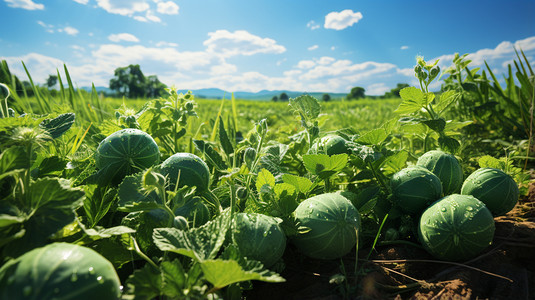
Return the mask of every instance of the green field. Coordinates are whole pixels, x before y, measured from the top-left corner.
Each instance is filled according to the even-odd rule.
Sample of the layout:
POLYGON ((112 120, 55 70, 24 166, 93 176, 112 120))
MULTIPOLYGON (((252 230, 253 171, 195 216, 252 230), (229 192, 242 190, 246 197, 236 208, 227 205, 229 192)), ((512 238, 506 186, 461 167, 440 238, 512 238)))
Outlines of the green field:
MULTIPOLYGON (((115 299, 237 299, 255 295, 256 287, 269 283, 275 288, 295 273, 297 265, 324 266, 328 261, 336 270, 328 280, 335 287, 319 295, 355 298, 366 289, 361 280, 373 271, 370 266, 377 248, 382 245, 403 245, 428 250, 427 259, 472 258, 488 250, 488 236, 474 235, 467 239, 483 240, 484 248, 468 246, 460 233, 452 234, 446 254, 437 253, 434 239, 425 240, 418 227, 421 212, 446 195, 461 193, 460 185, 444 193, 440 186, 447 180, 463 181, 478 168, 500 169, 500 184, 487 183, 501 192, 503 181, 510 180, 500 204, 504 208, 526 199, 533 161, 533 72, 525 64, 503 89, 488 75, 459 69, 443 82, 450 87, 435 93, 427 89, 434 79, 434 66, 419 61, 421 86, 403 89, 400 98, 321 102, 306 94, 285 102, 264 102, 228 99, 220 100, 196 99, 194 94, 178 94, 170 88, 168 96, 157 99, 116 99, 76 90, 71 84, 54 94, 33 84, 34 97, 17 94, 13 83, 4 83, 10 91, 2 105, 0 124, 0 264, 0 298, 11 299, 21 296, 39 299, 74 296, 81 287, 89 290, 88 298, 96 291, 115 299), (66 253, 53 249, 45 253, 58 263, 49 266, 37 263, 45 248, 60 242, 92 248, 114 267, 108 270, 79 270, 66 253), (404 185, 412 179, 408 167, 415 164, 424 153, 437 149, 449 154, 450 161, 459 162, 460 174, 433 174, 431 170, 417 170, 430 180, 404 185), (304 202, 322 194, 317 205, 304 202), (175 153, 190 153, 174 162, 175 153)), ((458 214, 451 218, 465 218, 461 223, 481 222, 466 228, 484 227, 492 242, 494 222, 490 211, 487 218, 458 214)), ((488 209, 479 202, 462 202, 467 211, 488 209)), ((432 229, 448 235, 449 225, 432 229)), ((80 251, 90 262, 98 256, 80 251)), ((483 196, 463 201, 488 201, 483 196)), ((448 223, 448 215, 439 224, 448 223)))

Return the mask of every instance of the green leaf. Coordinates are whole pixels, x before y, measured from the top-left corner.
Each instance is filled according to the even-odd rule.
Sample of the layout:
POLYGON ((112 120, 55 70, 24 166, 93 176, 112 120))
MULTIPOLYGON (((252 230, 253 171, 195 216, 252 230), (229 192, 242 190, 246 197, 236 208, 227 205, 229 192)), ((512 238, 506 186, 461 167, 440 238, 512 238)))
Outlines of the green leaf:
POLYGON ((256 181, 256 187, 259 192, 265 184, 273 188, 275 185, 275 179, 273 175, 266 169, 262 169, 258 174, 256 181))
POLYGON ((506 166, 505 162, 495 158, 488 155, 486 155, 479 158, 478 161, 480 168, 493 168, 502 170, 506 170, 506 166))
POLYGON ((27 169, 30 167, 29 163, 30 163, 29 159, 24 147, 10 147, 0 154, 0 179, 14 174, 12 171, 27 169))
POLYGON ((113 236, 117 236, 119 235, 126 234, 135 233, 135 230, 126 226, 125 226, 119 225, 121 226, 117 226, 109 228, 102 228, 94 229, 92 228, 88 229, 84 229, 84 232, 88 235, 94 239, 109 238, 113 236))
POLYGON ((107 213, 111 207, 115 202, 117 191, 116 189, 112 189, 100 187, 95 185, 87 186, 85 190, 86 192, 86 197, 83 204, 84 210, 86 214, 90 228, 94 227, 107 213))
POLYGON ((68 130, 69 130, 74 123, 75 119, 75 113, 65 113, 67 114, 62 114, 57 117, 53 119, 46 119, 42 121, 39 125, 40 127, 48 132, 53 139, 57 138, 64 134, 68 130))
POLYGON ((234 150, 231 141, 230 141, 227 133, 224 126, 224 123, 221 117, 219 117, 219 139, 222 147, 226 154, 229 155, 234 153, 234 150))
POLYGON ((402 102, 394 112, 401 115, 413 113, 421 109, 424 105, 424 95, 422 91, 414 87, 403 88, 400 92, 400 96, 403 100, 402 102))
POLYGON ((10 255, 17 256, 31 249, 44 245, 49 237, 61 229, 75 220, 75 210, 82 205, 84 193, 80 188, 72 188, 68 180, 56 178, 43 178, 37 180, 31 184, 28 197, 21 202, 23 206, 19 209, 25 212, 26 220, 23 224, 26 233, 19 239, 13 241, 5 246, 5 251, 10 255))
POLYGON ((393 174, 399 171, 405 167, 409 154, 407 151, 400 151, 396 153, 385 158, 385 159, 381 164, 381 169, 385 169, 385 171, 388 171, 393 174))
POLYGON ((435 98, 435 94, 431 92, 427 92, 429 93, 425 93, 423 99, 423 103, 422 101, 423 106, 427 106, 428 104, 432 103, 435 98))
POLYGON ((307 194, 311 189, 313 185, 312 181, 309 180, 311 179, 290 174, 283 174, 282 177, 283 182, 286 183, 293 185, 299 193, 307 194))
POLYGON ((369 145, 378 145, 382 143, 388 136, 388 133, 382 128, 377 128, 367 132, 358 138, 356 142, 359 143, 369 145))
POLYGON ((147 211, 161 207, 163 202, 159 195, 154 191, 148 191, 144 189, 142 181, 143 173, 137 173, 139 174, 130 175, 124 178, 124 179, 118 188, 118 196, 119 198, 117 210, 126 212, 147 211))
POLYGON ((300 114, 303 120, 302 121, 308 122, 317 118, 321 111, 321 107, 317 99, 309 95, 303 95, 298 97, 289 99, 289 104, 292 108, 292 109, 300 114))
POLYGON ((330 156, 325 154, 313 154, 309 155, 303 155, 303 161, 306 169, 311 173, 319 176, 320 178, 325 179, 330 177, 340 172, 347 164, 348 158, 348 154, 339 154, 330 156))
POLYGON ((200 227, 194 228, 188 231, 184 231, 174 228, 158 228, 154 229, 153 237, 155 245, 162 251, 170 251, 187 256, 198 261, 215 258, 223 243, 228 229, 230 225, 230 215, 228 210, 215 219, 207 223, 200 227))
POLYGON ((442 118, 438 118, 440 119, 428 120, 422 121, 422 123, 428 126, 428 127, 434 131, 439 133, 444 131, 446 125, 446 121, 442 118))
POLYGON ((286 183, 280 183, 275 185, 274 191, 277 196, 278 200, 278 205, 281 211, 285 215, 289 215, 296 209, 298 205, 297 198, 296 189, 293 185, 286 183))
POLYGON ((435 104, 434 109, 439 115, 443 112, 453 103, 459 99, 461 94, 453 90, 449 90, 441 94, 437 103, 435 104))
POLYGON ((460 146, 460 145, 459 141, 451 137, 445 135, 441 135, 438 140, 440 147, 451 153, 455 153, 456 151, 460 146))
POLYGON ((378 196, 380 191, 380 186, 371 186, 361 190, 357 195, 354 201, 351 201, 360 214, 365 214, 370 213, 376 205, 378 196))
POLYGON ((353 153, 365 163, 367 163, 374 162, 378 160, 382 157, 381 153, 376 151, 371 147, 366 146, 362 145, 358 145, 356 146, 351 149, 353 153))
POLYGON ((184 296, 184 291, 187 287, 186 286, 186 273, 179 260, 177 259, 171 261, 165 261, 161 263, 160 268, 162 275, 162 283, 161 293, 169 297, 179 297, 184 296))
MULTIPOLYGON (((61 175, 61 173, 65 168, 68 162, 64 157, 60 157, 55 155, 53 156, 45 157, 41 162, 36 170, 39 177, 43 177, 49 175, 61 175)), ((33 169, 32 172, 34 171, 33 169)))
POLYGON ((201 266, 206 280, 213 284, 215 288, 219 289, 231 284, 234 283, 252 280, 256 280, 275 283, 278 282, 283 282, 286 280, 278 274, 269 270, 263 269, 263 265, 259 262, 249 262, 247 269, 242 268, 238 262, 234 260, 211 259, 211 260, 202 261, 201 266))
POLYGON ((0 214, 0 228, 10 226, 14 224, 20 224, 22 223, 27 219, 21 216, 16 216, 5 214, 0 214))
POLYGON ((210 144, 202 140, 193 140, 193 142, 196 148, 204 154, 205 158, 209 164, 215 167, 216 169, 221 170, 226 170, 228 167, 223 158, 210 144))
POLYGON ((161 294, 160 288, 162 287, 162 283, 163 279, 159 270, 156 269, 148 264, 146 264, 143 268, 135 270, 132 275, 128 278, 126 282, 127 292, 128 295, 132 295, 134 299, 154 299, 161 294))

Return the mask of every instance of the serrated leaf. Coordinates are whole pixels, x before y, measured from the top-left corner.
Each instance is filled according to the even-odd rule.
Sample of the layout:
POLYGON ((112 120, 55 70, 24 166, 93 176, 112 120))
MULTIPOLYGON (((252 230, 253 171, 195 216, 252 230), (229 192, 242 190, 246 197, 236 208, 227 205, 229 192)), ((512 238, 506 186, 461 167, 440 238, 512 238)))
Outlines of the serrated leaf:
POLYGON ((488 155, 486 155, 479 158, 478 161, 480 168, 493 168, 503 170, 507 169, 506 168, 505 162, 495 158, 488 155))
POLYGON ((340 172, 347 164, 348 158, 348 154, 339 154, 330 156, 325 154, 312 154, 308 155, 303 155, 303 162, 307 170, 311 173, 319 176, 320 178, 325 179, 334 175, 340 172))
POLYGON ((297 198, 296 189, 293 185, 286 183, 279 183, 274 186, 274 191, 277 197, 278 205, 283 215, 289 215, 296 209, 298 205, 297 198))
POLYGON ((276 282, 283 282, 286 280, 277 273, 264 269, 260 262, 250 262, 247 269, 242 268, 238 262, 234 260, 211 259, 211 260, 202 261, 201 266, 206 280, 213 284, 215 288, 222 288, 233 283, 234 283, 252 280, 256 280, 275 283, 276 282))
POLYGON ((432 103, 435 98, 435 94, 431 92, 428 92, 424 94, 423 100, 422 104, 425 106, 431 103, 432 103))
POLYGON ((296 175, 288 174, 283 174, 282 177, 283 182, 293 185, 299 193, 307 194, 311 189, 313 185, 312 180, 311 182, 309 178, 301 177, 296 175))
POLYGON ((30 192, 27 199, 22 200, 20 210, 26 212, 26 219, 22 225, 26 231, 22 237, 9 243, 5 247, 6 254, 17 256, 36 247, 44 245, 49 237, 61 229, 75 220, 75 210, 81 206, 84 194, 82 190, 78 188, 72 188, 69 181, 65 179, 53 178, 43 178, 37 180, 30 185, 30 192))
POLYGON ((385 171, 390 171, 390 173, 395 173, 399 171, 405 167, 409 154, 407 151, 400 151, 396 153, 385 158, 385 159, 381 164, 381 168, 385 168, 385 171))
POLYGON ((266 169, 262 169, 258 174, 256 181, 256 187, 259 192, 265 184, 273 188, 275 185, 275 177, 266 169))
POLYGON ((30 163, 24 147, 10 147, 3 151, 0 155, 0 179, 8 176, 13 174, 12 171, 26 169, 30 167, 29 163, 30 163))
POLYGON ((132 295, 134 299, 153 299, 160 295, 160 289, 162 286, 162 277, 160 271, 154 268, 147 263, 143 268, 135 270, 129 277, 126 282, 127 294, 132 295))
POLYGON ((65 113, 67 114, 62 114, 57 117, 53 119, 46 119, 42 121, 39 125, 40 127, 48 132, 53 139, 57 138, 64 134, 68 130, 69 130, 74 123, 75 119, 75 113, 65 113))
POLYGON ((450 90, 443 93, 439 96, 438 102, 434 105, 434 109, 439 115, 446 110, 449 106, 460 98, 460 93, 454 91, 454 90, 450 90))
POLYGON ((202 226, 185 231, 174 228, 158 228, 154 229, 153 238, 155 244, 161 251, 169 251, 189 257, 198 261, 203 261, 209 259, 215 258, 223 243, 228 229, 230 225, 230 215, 228 210, 215 219, 206 223, 202 226))
POLYGON ((321 111, 321 107, 317 99, 309 95, 303 95, 298 97, 289 99, 289 105, 304 118, 304 121, 310 121, 316 119, 319 115, 321 111))
POLYGON ((360 214, 365 214, 370 213, 376 205, 378 196, 380 191, 380 186, 371 186, 361 190, 357 195, 355 201, 354 199, 353 204, 360 214))
POLYGON ((85 190, 86 192, 86 196, 84 200, 83 207, 87 217, 90 228, 94 227, 107 213, 115 201, 117 193, 117 189, 112 189, 104 188, 94 185, 92 186, 87 186, 85 190))
POLYGON ((177 297, 184 296, 184 289, 186 289, 186 273, 179 260, 176 259, 172 261, 165 261, 161 263, 160 268, 162 275, 162 284, 161 293, 169 297, 177 297))
POLYGON ((378 145, 382 143, 388 136, 388 133, 382 128, 377 128, 367 132, 358 138, 356 142, 359 143, 369 145, 378 145))
POLYGON ((147 211, 158 208, 162 205, 163 202, 159 195, 154 191, 148 191, 143 188, 142 177, 142 173, 137 173, 139 174, 130 175, 124 178, 118 188, 118 210, 126 212, 147 211))
POLYGON ((381 153, 376 151, 371 147, 370 147, 363 145, 357 145, 351 149, 353 153, 354 154, 361 159, 366 163, 370 163, 376 161, 382 157, 381 153))
POLYGON ((424 104, 424 95, 422 91, 414 87, 403 88, 400 92, 400 96, 403 100, 402 102, 394 112, 401 115, 414 113, 422 108, 424 104))

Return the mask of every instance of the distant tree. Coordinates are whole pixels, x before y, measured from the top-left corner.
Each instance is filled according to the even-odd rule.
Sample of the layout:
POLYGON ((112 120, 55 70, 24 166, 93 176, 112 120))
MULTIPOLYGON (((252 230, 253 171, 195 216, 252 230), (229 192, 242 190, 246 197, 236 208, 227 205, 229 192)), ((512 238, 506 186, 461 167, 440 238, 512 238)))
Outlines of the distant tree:
POLYGON ((165 95, 166 91, 165 92, 166 85, 159 81, 158 77, 155 75, 151 75, 146 77, 146 92, 148 97, 152 98, 156 98, 165 95))
POLYGON ((132 65, 132 64, 126 67, 122 67, 115 69, 114 73, 114 77, 110 81, 109 89, 116 91, 119 95, 124 96, 130 98, 138 98, 147 96, 146 85, 146 79, 141 70, 139 65, 132 65))
POLYGON ((288 95, 284 92, 282 93, 281 93, 279 97, 280 101, 289 101, 289 99, 288 95))
POLYGON ((271 101, 276 102, 279 100, 277 96, 276 95, 272 97, 271 101))
POLYGON ((57 84, 58 80, 58 76, 56 75, 49 75, 49 76, 46 82, 46 85, 49 89, 53 87, 57 84))
POLYGON ((353 87, 350 92, 347 96, 347 99, 350 100, 364 98, 365 96, 365 89, 361 87, 353 87))
POLYGON ((331 98, 329 94, 326 93, 322 95, 322 101, 327 102, 331 100, 331 98))
POLYGON ((384 97, 387 98, 400 97, 400 93, 401 89, 408 87, 409 87, 409 84, 403 83, 398 83, 396 87, 385 93, 384 97))

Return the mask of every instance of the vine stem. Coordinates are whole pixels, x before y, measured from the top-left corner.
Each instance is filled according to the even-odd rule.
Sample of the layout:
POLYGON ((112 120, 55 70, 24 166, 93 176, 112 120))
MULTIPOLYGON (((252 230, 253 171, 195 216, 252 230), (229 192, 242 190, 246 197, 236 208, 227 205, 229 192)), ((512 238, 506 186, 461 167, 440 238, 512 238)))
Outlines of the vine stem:
POLYGON ((157 264, 153 262, 150 258, 141 251, 138 244, 137 243, 136 239, 132 236, 131 236, 134 246, 134 248, 136 252, 139 256, 145 260, 153 267, 157 270, 159 270, 159 268, 157 264))
POLYGON ((513 280, 507 277, 490 272, 474 267, 464 264, 455 262, 443 261, 432 260, 410 259, 402 259, 398 260, 370 260, 370 262, 377 263, 406 263, 417 262, 430 263, 449 264, 458 266, 466 268, 473 270, 492 276, 509 281, 509 282, 513 282, 513 280))

